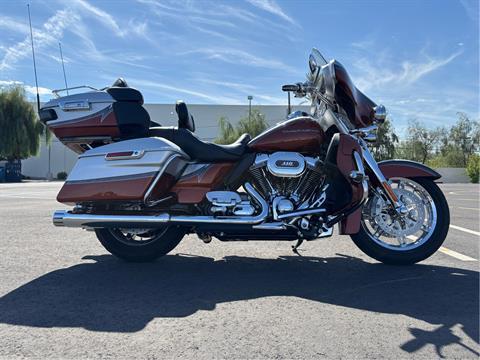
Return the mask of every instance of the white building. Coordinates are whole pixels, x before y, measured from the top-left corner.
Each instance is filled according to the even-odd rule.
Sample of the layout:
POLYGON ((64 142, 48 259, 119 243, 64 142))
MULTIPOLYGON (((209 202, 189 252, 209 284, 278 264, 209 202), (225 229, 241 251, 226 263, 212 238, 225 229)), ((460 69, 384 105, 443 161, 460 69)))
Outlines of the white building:
MULTIPOLYGON (((225 116, 234 125, 240 118, 248 116, 249 105, 188 105, 190 113, 194 116, 196 127, 196 134, 201 138, 208 141, 214 140, 218 134, 218 120, 221 116, 225 116)), ((77 154, 65 147, 58 139, 54 138, 50 145, 50 172, 55 177, 60 171, 70 172, 77 158, 77 154)), ((49 172, 49 148, 44 144, 42 144, 39 155, 22 161, 22 174, 32 178, 45 178, 49 172)), ((145 107, 149 113, 152 120, 164 126, 177 126, 177 120, 174 104, 144 104, 145 107)), ((265 115, 266 119, 270 126, 286 119, 287 109, 286 105, 263 105, 253 107, 265 115)), ((299 110, 308 111, 309 106, 292 106, 293 110, 299 110)))

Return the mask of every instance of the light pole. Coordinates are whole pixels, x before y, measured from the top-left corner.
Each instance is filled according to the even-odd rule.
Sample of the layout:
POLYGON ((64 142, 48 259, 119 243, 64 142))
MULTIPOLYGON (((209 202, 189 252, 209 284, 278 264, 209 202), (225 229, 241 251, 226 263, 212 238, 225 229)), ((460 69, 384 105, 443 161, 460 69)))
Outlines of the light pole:
POLYGON ((250 95, 246 98, 249 100, 249 122, 251 119, 251 102, 253 98, 254 97, 250 95))

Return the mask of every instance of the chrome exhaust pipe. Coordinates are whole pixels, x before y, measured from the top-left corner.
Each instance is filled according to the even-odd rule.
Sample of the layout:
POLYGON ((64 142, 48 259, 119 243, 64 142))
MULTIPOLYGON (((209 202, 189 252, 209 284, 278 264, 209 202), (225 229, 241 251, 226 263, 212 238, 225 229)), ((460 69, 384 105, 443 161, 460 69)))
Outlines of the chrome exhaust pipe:
POLYGON ((64 210, 60 210, 54 212, 53 219, 53 225, 61 227, 72 227, 91 228, 114 227, 118 227, 122 224, 122 227, 143 227, 148 228, 161 226, 169 221, 171 215, 165 214, 161 214, 153 216, 104 215, 84 214, 75 214, 64 210))
POLYGON ((118 227, 127 228, 135 227, 145 228, 160 227, 167 223, 174 224, 194 225, 203 223, 218 224, 251 225, 262 223, 267 217, 269 212, 268 204, 250 183, 245 183, 244 188, 261 207, 260 213, 255 216, 240 216, 236 217, 230 216, 186 216, 184 215, 172 216, 166 213, 152 216, 142 215, 106 215, 84 214, 76 214, 63 210, 55 211, 53 218, 53 223, 55 226, 78 227, 89 229, 109 227, 118 228, 118 227))

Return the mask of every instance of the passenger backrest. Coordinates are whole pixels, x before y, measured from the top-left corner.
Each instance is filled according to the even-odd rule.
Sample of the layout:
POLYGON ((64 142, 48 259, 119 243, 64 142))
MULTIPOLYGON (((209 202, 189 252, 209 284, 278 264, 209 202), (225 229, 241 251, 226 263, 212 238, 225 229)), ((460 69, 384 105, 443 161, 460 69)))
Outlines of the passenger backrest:
POLYGON ((176 107, 175 107, 178 117, 178 128, 181 129, 181 128, 186 129, 192 132, 196 131, 195 130, 195 123, 192 115, 190 114, 186 105, 183 101, 180 100, 176 102, 176 107))
MULTIPOLYGON (((122 140, 134 138, 147 137, 148 135, 150 124, 150 117, 148 113, 142 105, 144 103, 142 94, 137 90, 129 87, 125 87, 126 83, 123 80, 123 84, 118 84, 122 86, 113 86, 105 90, 105 91, 117 101, 113 103, 113 108, 122 140)), ((113 84, 116 85, 120 79, 113 84)))

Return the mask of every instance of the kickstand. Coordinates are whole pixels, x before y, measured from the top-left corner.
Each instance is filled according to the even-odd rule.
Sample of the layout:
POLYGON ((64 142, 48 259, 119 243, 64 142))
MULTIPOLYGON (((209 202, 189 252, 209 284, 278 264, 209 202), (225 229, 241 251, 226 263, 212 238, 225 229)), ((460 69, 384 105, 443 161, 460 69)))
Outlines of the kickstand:
POLYGON ((298 249, 299 247, 303 242, 304 240, 300 238, 301 239, 298 239, 296 244, 294 245, 292 245, 292 249, 293 253, 297 254, 299 256, 303 256, 299 253, 298 249))

